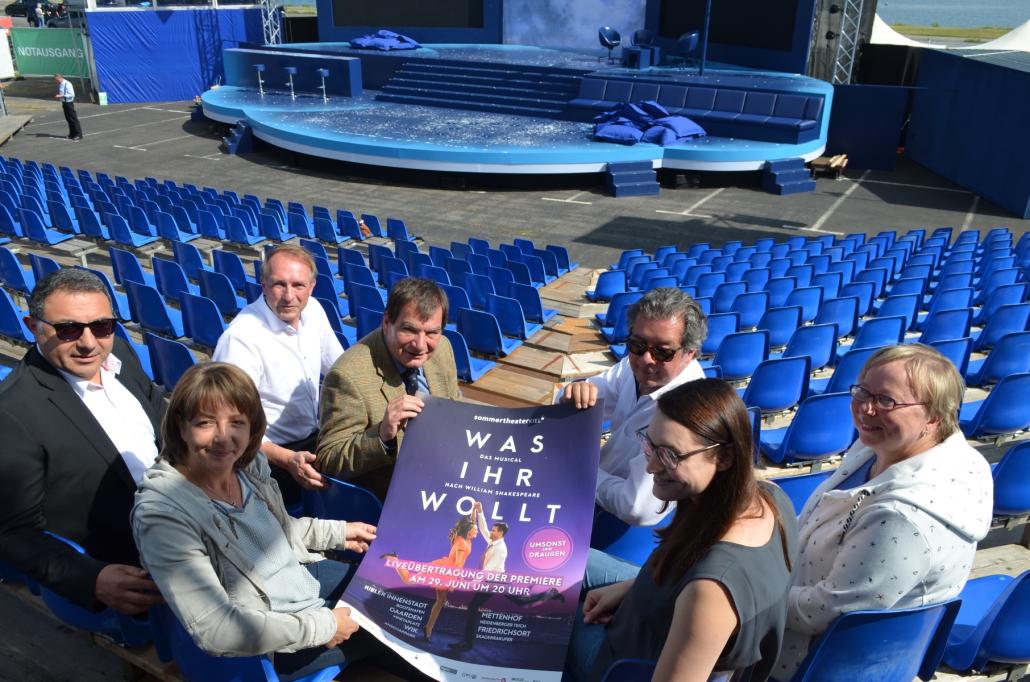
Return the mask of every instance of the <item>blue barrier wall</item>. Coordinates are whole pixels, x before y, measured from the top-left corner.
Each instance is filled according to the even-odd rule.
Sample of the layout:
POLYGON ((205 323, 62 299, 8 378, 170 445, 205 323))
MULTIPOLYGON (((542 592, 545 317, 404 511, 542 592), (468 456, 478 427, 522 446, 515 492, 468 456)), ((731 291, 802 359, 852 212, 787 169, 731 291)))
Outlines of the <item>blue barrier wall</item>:
POLYGON ((835 85, 826 155, 848 154, 848 167, 860 169, 893 170, 896 164, 900 135, 908 105, 910 88, 898 86, 860 85, 835 85))
POLYGON ((224 77, 223 49, 236 47, 243 42, 263 42, 260 9, 203 9, 98 11, 87 14, 98 78, 98 90, 106 91, 111 103, 190 100, 224 77))
POLYGON ((916 90, 914 95, 906 151, 909 157, 937 173, 1013 212, 1017 217, 1030 218, 1030 166, 1025 162, 1030 150, 1026 111, 1030 111, 1030 72, 940 51, 924 50, 916 90))
MULTIPOLYGON (((325 42, 341 42, 372 33, 380 29, 388 29, 409 36, 422 43, 502 43, 502 0, 482 0, 483 26, 475 28, 435 28, 406 26, 401 23, 394 25, 362 26, 337 26, 334 16, 333 0, 316 0, 319 40, 325 42)), ((403 21, 403 14, 397 13, 397 21, 403 21)), ((388 4, 391 0, 379 0, 388 4)))
POLYGON ((254 49, 228 49, 224 52, 225 84, 258 89, 257 72, 253 65, 262 63, 265 68, 262 77, 265 88, 282 91, 287 89, 288 76, 283 67, 292 66, 297 68, 297 72, 293 77, 295 92, 308 92, 321 94, 322 78, 315 70, 325 67, 330 73, 325 79, 326 95, 354 97, 362 94, 360 59, 351 57, 307 54, 295 52, 254 49))

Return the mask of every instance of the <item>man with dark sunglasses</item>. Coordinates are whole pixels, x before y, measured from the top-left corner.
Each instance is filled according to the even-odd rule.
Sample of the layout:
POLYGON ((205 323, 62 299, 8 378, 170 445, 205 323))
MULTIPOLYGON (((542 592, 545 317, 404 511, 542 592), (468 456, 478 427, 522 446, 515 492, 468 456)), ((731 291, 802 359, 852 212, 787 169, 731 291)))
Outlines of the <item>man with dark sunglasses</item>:
POLYGON ((149 380, 129 345, 114 335, 115 322, 107 289, 99 278, 85 270, 65 268, 43 277, 32 291, 26 322, 37 341, 7 380, 0 384, 0 515, 0 560, 85 608, 98 609, 106 606, 133 616, 161 601, 155 585, 140 567, 128 520, 138 481, 158 456, 156 435, 164 407, 163 394, 149 380), (77 542, 86 549, 85 556, 49 535, 48 531, 77 542))
POLYGON ((599 399, 603 399, 604 419, 611 422, 611 436, 601 450, 596 497, 598 506, 630 525, 649 526, 657 524, 666 515, 659 511, 662 505, 652 494, 652 476, 646 471, 647 461, 635 432, 648 425, 654 413, 657 399, 662 393, 688 381, 703 378, 704 372, 696 360, 701 345, 707 333, 707 321, 698 304, 689 296, 676 288, 658 288, 648 292, 628 309, 629 332, 626 357, 602 374, 569 384, 559 393, 559 401, 575 403, 581 409, 593 406, 599 399))

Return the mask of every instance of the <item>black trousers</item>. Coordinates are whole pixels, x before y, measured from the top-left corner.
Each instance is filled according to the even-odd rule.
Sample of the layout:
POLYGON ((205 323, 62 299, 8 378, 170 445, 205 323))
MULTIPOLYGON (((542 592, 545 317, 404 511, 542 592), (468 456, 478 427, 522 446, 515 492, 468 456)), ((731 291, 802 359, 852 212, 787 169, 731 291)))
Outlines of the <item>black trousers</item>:
POLYGON ((72 139, 82 137, 82 131, 73 102, 62 101, 62 107, 64 115, 69 127, 69 138, 72 139))
MULTIPOLYGON (((301 502, 301 487, 287 470, 272 466, 272 476, 278 484, 286 507, 293 507, 301 502)), ((297 441, 280 444, 284 448, 295 451, 307 451, 314 452, 317 443, 318 430, 307 437, 297 441)))

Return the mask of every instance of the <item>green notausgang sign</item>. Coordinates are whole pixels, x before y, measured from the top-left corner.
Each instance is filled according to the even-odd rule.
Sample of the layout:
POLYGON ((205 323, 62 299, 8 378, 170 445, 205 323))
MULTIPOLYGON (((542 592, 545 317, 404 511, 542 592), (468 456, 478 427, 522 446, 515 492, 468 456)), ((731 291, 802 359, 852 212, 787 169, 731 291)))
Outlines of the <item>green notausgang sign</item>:
POLYGON ((89 77, 89 71, 80 31, 75 29, 49 28, 44 29, 32 28, 12 28, 10 32, 13 44, 16 68, 21 75, 51 75, 57 73, 68 76, 89 77))

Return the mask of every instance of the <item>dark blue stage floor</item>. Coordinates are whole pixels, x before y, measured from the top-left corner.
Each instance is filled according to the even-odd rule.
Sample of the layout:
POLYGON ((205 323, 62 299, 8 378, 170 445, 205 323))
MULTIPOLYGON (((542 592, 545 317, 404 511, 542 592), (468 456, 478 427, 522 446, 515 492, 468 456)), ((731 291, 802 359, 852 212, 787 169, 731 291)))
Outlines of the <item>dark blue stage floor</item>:
POLYGON ((465 110, 375 100, 384 93, 368 88, 360 98, 334 97, 324 104, 320 95, 298 94, 296 101, 280 90, 267 90, 262 98, 255 89, 227 86, 205 92, 202 99, 205 116, 230 124, 247 119, 256 137, 273 145, 314 156, 379 166, 464 172, 542 174, 602 172, 611 162, 648 161, 656 168, 735 171, 760 169, 767 160, 800 157, 810 161, 825 150, 832 87, 828 83, 796 75, 710 67, 702 81, 694 69, 656 68, 633 70, 598 63, 596 54, 513 45, 432 45, 409 51, 372 54, 340 44, 287 44, 280 49, 361 57, 366 88, 381 84, 375 75, 365 76, 366 61, 379 71, 390 68, 390 60, 427 60, 450 64, 509 65, 521 68, 532 67, 578 81, 584 75, 663 83, 676 83, 821 96, 827 101, 816 138, 799 144, 710 136, 667 147, 644 143, 628 146, 592 141, 592 124, 551 117, 465 110))

